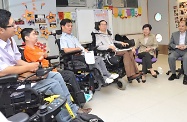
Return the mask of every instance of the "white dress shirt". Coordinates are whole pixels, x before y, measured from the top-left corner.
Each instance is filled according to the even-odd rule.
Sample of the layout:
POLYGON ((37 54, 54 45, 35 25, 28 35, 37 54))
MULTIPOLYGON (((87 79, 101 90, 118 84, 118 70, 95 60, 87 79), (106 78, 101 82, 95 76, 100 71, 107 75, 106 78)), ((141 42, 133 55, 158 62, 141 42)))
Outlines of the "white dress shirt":
POLYGON ((186 31, 182 33, 180 32, 179 45, 185 44, 186 31))

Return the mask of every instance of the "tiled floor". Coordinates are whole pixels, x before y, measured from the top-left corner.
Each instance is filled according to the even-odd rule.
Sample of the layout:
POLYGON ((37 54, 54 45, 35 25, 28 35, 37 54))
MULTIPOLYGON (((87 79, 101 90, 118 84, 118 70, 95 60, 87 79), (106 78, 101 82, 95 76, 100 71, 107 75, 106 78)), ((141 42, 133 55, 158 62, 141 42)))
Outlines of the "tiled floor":
MULTIPOLYGON (((168 71, 167 55, 159 55, 158 62, 152 66, 156 69, 159 67, 162 67, 164 72, 163 74, 159 75, 157 79, 153 78, 151 75, 147 75, 147 83, 138 83, 134 80, 132 84, 128 84, 126 90, 122 91, 116 88, 116 84, 112 84, 109 86, 102 88, 101 91, 97 91, 94 96, 92 100, 85 105, 85 107, 89 107, 93 108, 92 113, 97 115, 102 118, 106 122, 187 122, 187 86, 183 85, 182 82, 183 76, 179 79, 172 81, 167 81, 168 77, 165 73, 168 71)), ((177 66, 180 66, 180 62, 177 62, 177 66)))

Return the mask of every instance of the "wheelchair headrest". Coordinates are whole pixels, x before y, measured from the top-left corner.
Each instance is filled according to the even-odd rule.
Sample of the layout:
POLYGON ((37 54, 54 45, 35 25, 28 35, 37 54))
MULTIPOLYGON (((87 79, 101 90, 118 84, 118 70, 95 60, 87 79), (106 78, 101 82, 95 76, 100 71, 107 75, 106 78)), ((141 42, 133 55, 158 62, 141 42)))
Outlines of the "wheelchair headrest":
POLYGON ((24 48, 25 44, 21 44, 23 45, 17 45, 18 48, 20 53, 21 53, 21 58, 22 60, 26 61, 25 57, 24 56, 24 48))
POLYGON ((95 22, 95 30, 99 31, 99 22, 95 22))
POLYGON ((56 43, 57 45, 60 53, 61 49, 60 44, 60 39, 56 39, 55 41, 55 45, 56 43))

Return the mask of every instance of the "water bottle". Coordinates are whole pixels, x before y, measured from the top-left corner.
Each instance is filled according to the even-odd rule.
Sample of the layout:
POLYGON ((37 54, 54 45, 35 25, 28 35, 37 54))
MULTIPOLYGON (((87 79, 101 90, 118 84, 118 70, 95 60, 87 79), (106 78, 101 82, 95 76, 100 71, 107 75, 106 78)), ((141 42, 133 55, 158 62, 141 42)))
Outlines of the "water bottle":
POLYGON ((159 73, 159 74, 163 74, 163 69, 161 67, 157 67, 159 68, 157 69, 159 73))

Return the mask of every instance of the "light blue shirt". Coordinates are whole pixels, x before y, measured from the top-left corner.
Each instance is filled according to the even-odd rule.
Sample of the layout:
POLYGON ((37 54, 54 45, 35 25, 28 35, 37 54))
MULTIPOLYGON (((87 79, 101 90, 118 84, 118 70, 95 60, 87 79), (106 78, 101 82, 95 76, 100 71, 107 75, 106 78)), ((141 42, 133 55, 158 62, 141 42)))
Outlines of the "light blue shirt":
POLYGON ((1 71, 8 67, 8 66, 12 66, 16 65, 18 60, 21 60, 21 56, 20 52, 19 52, 16 44, 14 39, 12 37, 11 40, 12 38, 13 48, 11 45, 11 41, 8 39, 6 42, 0 39, 0 71, 1 71))
POLYGON ((62 32, 62 35, 60 39, 60 45, 61 49, 66 48, 77 48, 77 47, 81 48, 84 53, 84 47, 82 46, 81 45, 77 38, 71 34, 69 34, 62 32))

